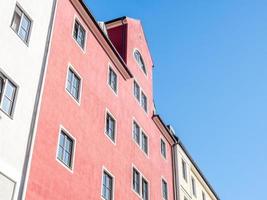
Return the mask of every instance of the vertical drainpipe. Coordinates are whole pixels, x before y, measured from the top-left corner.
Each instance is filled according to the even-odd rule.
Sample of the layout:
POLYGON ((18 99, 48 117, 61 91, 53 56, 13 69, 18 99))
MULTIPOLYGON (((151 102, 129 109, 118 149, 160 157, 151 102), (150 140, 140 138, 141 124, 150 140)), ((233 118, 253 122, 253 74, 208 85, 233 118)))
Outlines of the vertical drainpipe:
POLYGON ((177 150, 179 149, 177 149, 179 141, 175 141, 175 142, 172 146, 172 162, 173 178, 173 188, 174 198, 175 200, 179 200, 179 190, 180 188, 179 183, 178 164, 178 157, 177 150))
POLYGON ((45 71, 47 60, 51 37, 53 24, 54 20, 55 11, 57 0, 53 0, 52 8, 50 18, 46 40, 43 59, 42 61, 41 72, 40 72, 38 84, 37 91, 34 104, 33 112, 31 121, 29 134, 27 142, 26 151, 24 161, 20 183, 18 195, 18 200, 22 200, 25 187, 25 185, 27 173, 30 157, 32 147, 33 143, 33 137, 35 128, 37 113, 38 111, 41 94, 43 83, 45 71))

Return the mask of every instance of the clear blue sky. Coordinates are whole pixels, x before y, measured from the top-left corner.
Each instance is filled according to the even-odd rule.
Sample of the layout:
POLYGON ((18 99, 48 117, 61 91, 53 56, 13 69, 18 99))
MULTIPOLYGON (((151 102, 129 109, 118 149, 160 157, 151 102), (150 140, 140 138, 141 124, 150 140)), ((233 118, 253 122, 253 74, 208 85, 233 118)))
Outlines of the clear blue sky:
POLYGON ((154 73, 154 93, 157 110, 167 123, 171 123, 197 163, 217 192, 222 200, 239 200, 266 199, 267 179, 267 0, 261 0, 171 0, 167 1, 153 0, 140 1, 104 0, 86 0, 89 8, 98 20, 108 20, 124 15, 141 19, 155 64, 154 73))

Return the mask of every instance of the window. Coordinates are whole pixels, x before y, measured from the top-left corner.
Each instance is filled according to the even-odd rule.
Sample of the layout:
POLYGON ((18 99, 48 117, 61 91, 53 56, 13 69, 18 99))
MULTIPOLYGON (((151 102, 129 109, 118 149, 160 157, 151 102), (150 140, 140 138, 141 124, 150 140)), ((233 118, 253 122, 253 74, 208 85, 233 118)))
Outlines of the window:
POLYGON ((13 113, 15 100, 17 87, 5 76, 0 72, 0 107, 2 111, 11 117, 13 113))
POLYGON ((138 85, 136 81, 134 81, 134 95, 138 101, 139 103, 140 101, 140 86, 138 85))
POLYGON ((138 195, 139 196, 143 199, 141 200, 147 200, 149 199, 149 195, 148 182, 134 167, 133 170, 133 189, 138 195))
POLYGON ((16 4, 16 7, 13 16, 12 20, 11 27, 17 34, 25 43, 28 43, 29 39, 29 36, 31 27, 31 23, 32 23, 28 16, 26 16, 26 15, 16 4))
POLYGON ((75 20, 74 30, 73 35, 74 38, 82 49, 84 49, 85 41, 85 32, 86 34, 85 30, 77 20, 75 20))
POLYGON ((57 158, 65 165, 69 168, 72 168, 72 164, 73 150, 73 139, 72 139, 63 131, 61 131, 60 134, 59 142, 58 153, 57 158))
POLYGON ((144 153, 148 154, 148 138, 146 134, 142 131, 140 127, 137 123, 138 122, 133 121, 133 138, 134 140, 142 150, 144 153))
POLYGON ((166 158, 166 144, 161 138, 161 153, 164 158, 166 158))
POLYGON ((187 181, 187 168, 186 164, 184 160, 182 160, 182 172, 184 180, 187 181))
POLYGON ((168 200, 168 189, 167 182, 166 181, 162 179, 162 192, 163 198, 164 200, 168 200))
POLYGON ((106 129, 105 131, 108 137, 114 142, 115 142, 115 129, 116 123, 114 118, 108 113, 106 115, 106 129))
POLYGON ((134 51, 134 57, 137 63, 144 73, 147 74, 146 69, 143 58, 142 57, 140 53, 136 48, 134 51))
POLYGON ((143 131, 142 134, 142 139, 141 142, 142 140, 141 146, 141 148, 147 155, 148 151, 148 141, 147 137, 143 131))
POLYGON ((192 184, 192 191, 194 196, 196 197, 197 193, 196 195, 196 187, 195 180, 192 176, 191 180, 192 184))
POLYGON ((80 79, 76 73, 71 69, 69 67, 68 73, 67 84, 67 88, 66 88, 68 92, 72 95, 72 98, 73 96, 75 100, 79 101, 80 85, 80 79))
POLYGON ((102 188, 102 197, 106 200, 112 200, 113 198, 113 180, 112 176, 110 176, 105 170, 103 173, 102 188))
POLYGON ((147 98, 145 94, 141 89, 137 82, 135 81, 134 80, 134 85, 133 92, 135 97, 141 106, 145 111, 146 113, 148 109, 147 102, 147 98))
POLYGON ((109 85, 116 94, 117 92, 117 76, 113 69, 109 67, 109 72, 108 83, 109 85))
POLYGON ((136 143, 139 144, 140 144, 140 127, 134 120, 133 125, 133 137, 136 143))
POLYGON ((138 193, 139 195, 140 193, 140 174, 137 170, 133 168, 133 187, 134 191, 138 193))
POLYGON ((202 200, 206 200, 206 197, 204 192, 202 190, 202 200))
POLYGON ((148 183, 143 177, 142 179, 142 199, 144 200, 148 200, 148 183))
POLYGON ((147 98, 143 92, 141 92, 141 105, 143 109, 147 112, 147 98))

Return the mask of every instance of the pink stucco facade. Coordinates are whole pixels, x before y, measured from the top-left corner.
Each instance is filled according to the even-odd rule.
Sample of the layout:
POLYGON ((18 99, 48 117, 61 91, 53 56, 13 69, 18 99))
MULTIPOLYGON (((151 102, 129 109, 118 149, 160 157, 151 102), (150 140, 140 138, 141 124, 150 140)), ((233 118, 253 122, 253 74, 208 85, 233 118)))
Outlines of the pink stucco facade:
POLYGON ((162 192, 161 179, 164 178, 168 184, 168 199, 173 199, 173 178, 171 152, 172 140, 156 124, 153 118, 154 111, 152 83, 153 64, 140 21, 128 18, 124 19, 125 27, 113 29, 110 25, 109 31, 112 35, 111 39, 124 60, 133 78, 122 73, 122 64, 118 65, 118 58, 109 52, 113 49, 108 46, 99 31, 94 27, 83 9, 77 10, 81 2, 74 0, 58 0, 47 67, 36 132, 26 191, 26 200, 42 200, 46 199, 61 200, 76 199, 80 200, 87 199, 94 200, 101 199, 102 170, 106 168, 114 177, 114 200, 137 200, 141 198, 132 190, 132 169, 134 165, 149 183, 149 200, 162 200, 162 192), (61 128, 68 132, 74 139, 75 144, 72 170, 67 169, 57 159, 57 152, 59 133, 61 128), (79 104, 74 100, 66 90, 67 71, 70 64, 81 78, 81 91, 79 104), (135 142, 132 135, 133 119, 135 119, 145 132, 148 137, 148 155, 146 155, 135 142), (81 49, 73 38, 73 26, 76 18, 86 30, 85 50, 81 49), (105 135, 105 116, 107 109, 116 119, 116 127, 115 144, 105 135), (138 83, 148 98, 148 112, 146 113, 135 98, 133 92, 133 83, 135 79, 138 83), (108 84, 108 71, 110 65, 116 73, 118 80, 118 91, 116 96, 108 84), (146 76, 134 60, 133 51, 136 47, 141 53, 147 68, 146 76), (167 155, 165 160, 162 156, 160 150, 161 138, 167 143, 167 155), (125 33, 123 38, 116 36, 116 31, 125 33), (121 42, 125 42, 122 46, 121 42))

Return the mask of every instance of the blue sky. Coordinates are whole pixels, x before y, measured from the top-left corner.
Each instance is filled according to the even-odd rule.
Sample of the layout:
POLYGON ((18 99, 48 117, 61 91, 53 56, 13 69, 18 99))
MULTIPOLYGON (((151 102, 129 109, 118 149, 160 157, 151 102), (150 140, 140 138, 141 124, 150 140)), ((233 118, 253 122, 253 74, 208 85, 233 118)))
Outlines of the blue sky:
POLYGON ((153 58, 155 66, 154 71, 154 93, 157 110, 166 122, 172 124, 179 136, 222 200, 241 200, 260 199, 264 198, 267 187, 266 181, 267 177, 267 1, 253 0, 225 0, 221 1, 207 0, 171 0, 167 1, 153 0, 142 1, 138 0, 129 1, 115 0, 86 0, 88 6, 98 20, 108 20, 125 15, 142 20, 143 25, 153 58))

